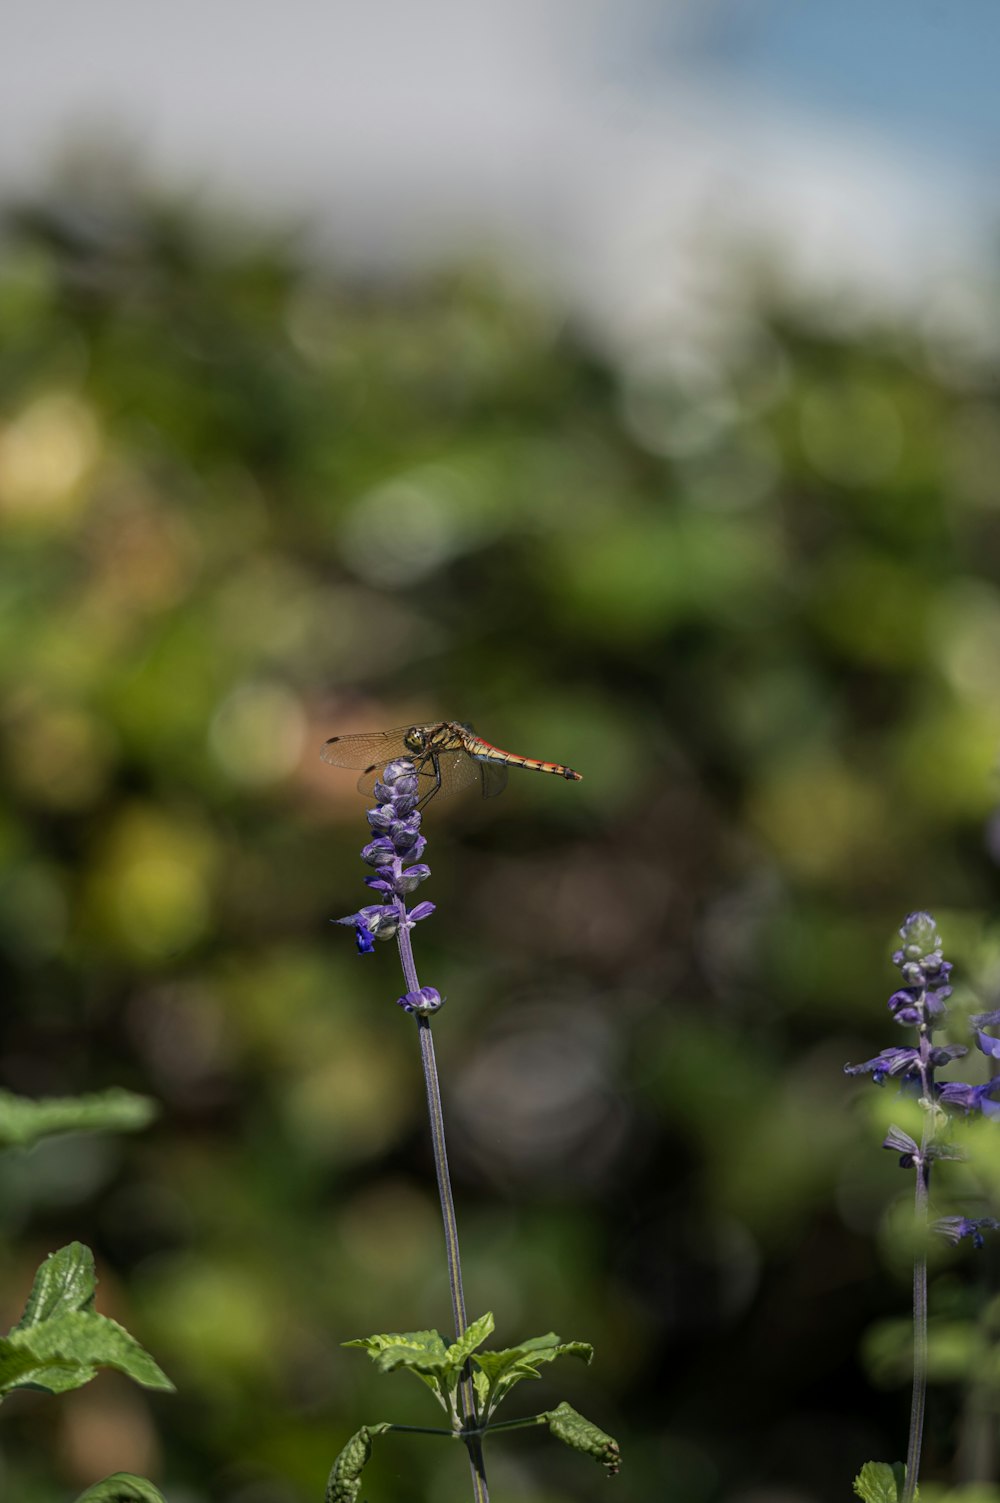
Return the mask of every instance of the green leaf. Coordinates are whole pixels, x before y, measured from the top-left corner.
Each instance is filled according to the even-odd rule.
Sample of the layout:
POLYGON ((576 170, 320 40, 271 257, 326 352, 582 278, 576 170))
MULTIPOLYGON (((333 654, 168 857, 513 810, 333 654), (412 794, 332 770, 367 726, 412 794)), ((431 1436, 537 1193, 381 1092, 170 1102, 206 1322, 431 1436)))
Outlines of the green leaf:
POLYGON ((518 1347, 496 1351, 472 1352, 472 1362, 484 1373, 492 1388, 493 1396, 491 1413, 516 1384, 524 1379, 541 1377, 537 1367, 565 1355, 575 1356, 588 1363, 593 1359, 593 1349, 588 1343, 578 1342, 563 1343, 556 1334, 551 1332, 543 1336, 527 1339, 518 1347))
POLYGON ((520 1346, 520 1350, 529 1355, 531 1362, 536 1363, 549 1362, 561 1356, 568 1355, 576 1356, 589 1365, 593 1357, 593 1347, 588 1343, 578 1341, 563 1343, 553 1332, 543 1336, 525 1340, 520 1346))
POLYGON ((547 1412, 545 1417, 552 1434, 569 1446, 600 1461, 610 1476, 617 1475, 620 1470, 620 1449, 616 1441, 573 1409, 568 1403, 563 1402, 555 1410, 547 1412))
MULTIPOLYGON (((373 1437, 382 1434, 393 1427, 389 1423, 382 1422, 372 1425, 364 1426, 352 1436, 335 1460, 329 1477, 326 1495, 326 1503, 356 1503, 361 1485, 361 1473, 371 1454, 373 1437)), ((349 1345, 364 1345, 363 1341, 344 1344, 349 1345)))
POLYGON ((444 1341, 436 1330, 403 1333, 385 1333, 342 1343, 346 1346, 365 1349, 381 1372, 390 1372, 401 1366, 429 1375, 444 1374, 449 1367, 448 1350, 444 1341))
POLYGON ((156 1116, 158 1108, 151 1099, 119 1088, 113 1088, 104 1092, 78 1097, 31 1099, 0 1090, 0 1147, 27 1147, 43 1137, 60 1133, 86 1131, 133 1131, 146 1127, 156 1116))
POLYGON ((159 1490, 148 1480, 129 1473, 119 1472, 108 1477, 90 1487, 77 1499, 75 1503, 165 1503, 163 1496, 159 1490))
POLYGON ((864 1464, 854 1481, 853 1488, 856 1495, 866 1503, 896 1503, 905 1481, 905 1466, 899 1462, 891 1464, 870 1461, 864 1464))
POLYGON ((488 1417, 487 1412, 490 1390, 490 1380, 484 1372, 477 1368, 472 1373, 473 1383, 478 1413, 485 1418, 488 1417))
POLYGON ((21 1319, 13 1329, 25 1330, 67 1312, 83 1310, 92 1304, 97 1283, 93 1255, 89 1248, 78 1242, 73 1242, 50 1255, 39 1267, 21 1319))
POLYGON ((151 1357, 128 1332, 114 1321, 91 1310, 71 1311, 22 1329, 16 1328, 0 1341, 0 1392, 23 1387, 39 1388, 52 1393, 64 1392, 81 1386, 92 1379, 100 1367, 113 1367, 147 1388, 173 1391, 173 1385, 151 1357))
POLYGON ((446 1354, 449 1367, 459 1371, 473 1352, 494 1330, 494 1320, 492 1313, 488 1312, 467 1327, 461 1336, 448 1348, 446 1354))

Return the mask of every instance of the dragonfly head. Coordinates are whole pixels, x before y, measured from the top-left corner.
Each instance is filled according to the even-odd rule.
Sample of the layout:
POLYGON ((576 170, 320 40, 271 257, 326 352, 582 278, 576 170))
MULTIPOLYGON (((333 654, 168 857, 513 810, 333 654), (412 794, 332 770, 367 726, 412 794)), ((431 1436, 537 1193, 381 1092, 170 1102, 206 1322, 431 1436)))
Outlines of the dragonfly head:
POLYGON ((427 741, 426 731, 419 727, 412 727, 406 731, 403 740, 408 751, 417 754, 424 752, 427 741))

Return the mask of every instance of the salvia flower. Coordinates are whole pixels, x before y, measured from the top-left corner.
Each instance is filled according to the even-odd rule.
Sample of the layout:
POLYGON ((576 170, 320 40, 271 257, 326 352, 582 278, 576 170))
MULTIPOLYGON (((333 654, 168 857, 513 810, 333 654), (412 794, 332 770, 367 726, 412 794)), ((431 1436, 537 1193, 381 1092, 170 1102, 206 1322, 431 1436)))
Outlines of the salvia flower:
MULTIPOLYGON (((903 984, 889 997, 889 1010, 896 1024, 916 1029, 915 1043, 885 1048, 862 1064, 844 1066, 848 1075, 870 1074, 877 1085, 895 1076, 902 1090, 917 1095, 922 1114, 920 1142, 897 1125, 890 1125, 882 1146, 897 1155, 900 1167, 914 1173, 914 1218, 919 1235, 913 1259, 913 1381, 910 1428, 899 1503, 916 1503, 928 1375, 928 1267, 923 1235, 927 1227, 933 1165, 940 1160, 963 1158, 962 1151, 943 1140, 942 1131, 950 1113, 1000 1115, 1000 1101, 992 1100, 1000 1078, 978 1087, 959 1082, 937 1083, 936 1072, 969 1052, 964 1045, 934 1042, 933 1036, 947 1015, 952 964, 944 959, 934 918, 921 910, 908 916, 900 931, 902 945, 892 956, 903 984)), ((975 1219, 952 1215, 934 1222, 934 1229, 955 1243, 968 1235, 976 1247, 982 1247, 984 1230, 1000 1230, 1000 1222, 990 1217, 975 1219)), ((973 1019, 977 1047, 990 1058, 1000 1058, 1000 1042, 987 1030, 1000 1024, 1000 1010, 973 1019)))
MULTIPOLYGON (((412 761, 401 758, 386 765, 374 786, 375 806, 367 811, 368 824, 373 838, 362 847, 361 858, 375 873, 364 878, 366 884, 381 900, 334 922, 354 927, 359 954, 372 953, 375 939, 400 939, 400 944, 414 925, 434 913, 435 904, 424 900, 408 910, 406 900, 431 874, 429 867, 420 860, 427 843, 421 832, 421 813, 418 807, 420 786, 412 761)), ((427 987, 408 992, 399 1002, 409 1011, 425 1017, 440 1007, 443 1001, 436 989, 427 987)))
POLYGON ((403 1008, 406 1012, 423 1016, 428 1016, 443 1007, 444 999, 435 987, 425 986, 415 991, 410 991, 398 999, 398 1005, 403 1008))
MULTIPOLYGON (((903 1090, 915 1091, 930 1116, 922 1145, 897 1126, 891 1126, 882 1146, 898 1154, 900 1166, 927 1175, 934 1160, 961 1158, 963 1153, 940 1140, 938 1133, 947 1113, 965 1117, 977 1112, 984 1117, 1000 1119, 1000 1076, 980 1085, 937 1081, 936 1072, 969 1052, 964 1044, 934 1042, 933 1035, 947 1015, 952 963, 944 959, 936 926, 931 914, 919 911, 909 915, 900 930, 903 945, 892 955, 903 985, 890 996, 888 1005, 895 1022, 918 1030, 915 1045, 889 1046, 864 1063, 844 1066, 847 1075, 869 1074, 878 1086, 895 1077, 903 1090)), ((1000 1059, 1000 1040, 990 1030, 1000 1027, 1000 1010, 974 1016, 971 1020, 976 1047, 990 1059, 1000 1059)), ((968 1234, 978 1246, 982 1245, 982 1229, 995 1230, 998 1224, 987 1218, 974 1222, 962 1217, 949 1217, 935 1223, 936 1228, 956 1242, 968 1234)))
POLYGON ((970 1237, 978 1250, 984 1246, 983 1231, 988 1230, 993 1231, 1000 1230, 1000 1221, 989 1217, 974 1219, 958 1216, 939 1218, 934 1224, 934 1229, 956 1244, 965 1237, 970 1237))

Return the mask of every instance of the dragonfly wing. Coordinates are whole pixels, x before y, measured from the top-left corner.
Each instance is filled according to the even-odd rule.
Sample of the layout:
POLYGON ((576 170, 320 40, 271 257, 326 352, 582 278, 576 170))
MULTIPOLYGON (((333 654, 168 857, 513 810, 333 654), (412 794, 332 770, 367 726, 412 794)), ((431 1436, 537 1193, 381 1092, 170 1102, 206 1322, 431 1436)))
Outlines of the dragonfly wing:
MULTIPOLYGON (((479 782, 479 764, 462 749, 439 753, 437 759, 440 772, 442 794, 452 794, 479 782)), ((429 761, 426 768, 434 778, 433 764, 429 761)))
POLYGON ((322 760, 333 766, 346 768, 365 769, 378 765, 382 766, 397 757, 405 755, 405 743, 403 738, 410 727, 400 727, 392 730, 333 737, 325 743, 320 753, 322 760))
MULTIPOLYGON (((477 764, 462 751, 438 753, 437 761, 440 772, 440 780, 432 758, 428 756, 414 768, 419 781, 419 795, 422 800, 440 790, 444 794, 455 792, 477 779, 477 764), (468 772, 464 764, 468 764, 468 772)), ((358 790, 365 795, 372 795, 376 781, 381 777, 384 764, 380 762, 363 773, 357 784, 358 790)))
POLYGON ((507 785, 508 771, 506 767, 500 763, 484 761, 475 764, 481 776, 483 797, 493 797, 501 794, 507 785))

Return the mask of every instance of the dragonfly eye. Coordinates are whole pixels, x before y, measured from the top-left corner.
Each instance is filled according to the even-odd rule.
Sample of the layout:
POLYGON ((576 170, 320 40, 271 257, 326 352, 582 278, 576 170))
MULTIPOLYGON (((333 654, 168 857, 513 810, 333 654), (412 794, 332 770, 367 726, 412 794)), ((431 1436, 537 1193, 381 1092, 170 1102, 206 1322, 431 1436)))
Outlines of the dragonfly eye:
POLYGON ((416 752, 420 752, 424 750, 425 739, 422 731, 413 727, 404 735, 404 743, 409 750, 416 752))

